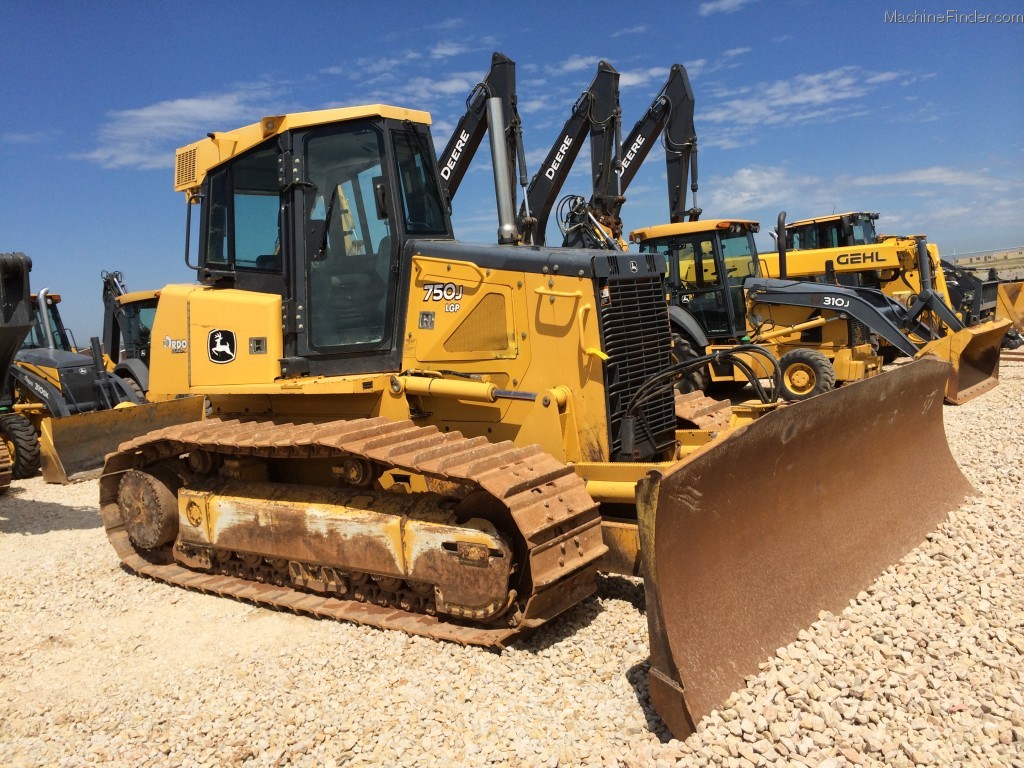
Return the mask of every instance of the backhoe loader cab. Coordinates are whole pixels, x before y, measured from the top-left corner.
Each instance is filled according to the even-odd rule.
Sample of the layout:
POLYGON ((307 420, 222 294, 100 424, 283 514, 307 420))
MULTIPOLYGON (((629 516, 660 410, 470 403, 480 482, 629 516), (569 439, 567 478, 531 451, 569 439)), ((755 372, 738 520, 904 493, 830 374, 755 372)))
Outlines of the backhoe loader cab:
POLYGON ((121 377, 141 398, 145 398, 149 385, 149 366, 153 324, 160 293, 154 290, 127 292, 121 272, 112 271, 102 273, 104 314, 101 341, 104 365, 106 370, 121 377))
MULTIPOLYGON (((708 342, 740 338, 746 334, 746 311, 743 285, 746 278, 758 275, 757 252, 753 237, 760 227, 754 221, 710 219, 700 221, 661 225, 633 232, 633 240, 638 243, 640 253, 656 253, 665 257, 668 266, 667 283, 673 305, 684 309, 696 320, 708 342)), ((682 315, 676 314, 682 323, 682 315)))
POLYGON ((853 212, 797 221, 786 225, 787 246, 789 250, 801 250, 875 244, 878 240, 874 223, 879 217, 879 213, 853 212))

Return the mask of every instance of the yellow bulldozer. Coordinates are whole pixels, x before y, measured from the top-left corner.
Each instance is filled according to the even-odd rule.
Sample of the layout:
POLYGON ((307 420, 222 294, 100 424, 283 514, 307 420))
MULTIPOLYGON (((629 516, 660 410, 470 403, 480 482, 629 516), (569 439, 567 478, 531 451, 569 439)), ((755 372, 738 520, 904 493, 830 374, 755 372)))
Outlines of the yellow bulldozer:
MULTIPOLYGON (((100 483, 100 511, 110 542, 127 568, 168 583, 311 614, 465 643, 499 648, 544 625, 595 592, 595 571, 644 576, 652 645, 651 696, 673 733, 681 737, 822 609, 836 610, 913 545, 971 490, 950 456, 942 431, 941 405, 948 364, 927 359, 797 404, 737 406, 730 422, 704 430, 677 419, 674 380, 685 366, 673 365, 663 258, 655 254, 457 242, 445 207, 427 113, 383 104, 272 116, 236 130, 212 133, 176 154, 175 185, 198 215, 198 242, 186 242, 186 261, 197 273, 198 283, 163 287, 152 328, 150 392, 154 395, 204 394, 214 414, 206 421, 161 429, 127 442, 106 459, 100 483)), ((499 199, 499 226, 514 230, 512 202, 499 199)))

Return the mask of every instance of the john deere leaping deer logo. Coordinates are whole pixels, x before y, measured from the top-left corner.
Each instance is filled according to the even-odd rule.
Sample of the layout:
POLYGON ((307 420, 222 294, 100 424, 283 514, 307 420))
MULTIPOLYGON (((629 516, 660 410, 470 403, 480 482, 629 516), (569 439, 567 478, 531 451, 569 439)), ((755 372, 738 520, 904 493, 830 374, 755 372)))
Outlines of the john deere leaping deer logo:
POLYGON ((234 332, 227 330, 213 330, 209 333, 208 340, 208 356, 211 362, 218 364, 222 364, 229 363, 235 359, 236 353, 236 340, 234 332))

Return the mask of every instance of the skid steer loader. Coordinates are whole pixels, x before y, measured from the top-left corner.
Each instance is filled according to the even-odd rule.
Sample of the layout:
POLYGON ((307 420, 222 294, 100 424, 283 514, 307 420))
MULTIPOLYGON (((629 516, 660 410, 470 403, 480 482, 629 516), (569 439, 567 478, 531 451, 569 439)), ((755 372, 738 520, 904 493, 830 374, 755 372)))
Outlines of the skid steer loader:
POLYGON ((44 480, 50 483, 65 483, 96 477, 101 469, 104 455, 125 440, 156 428, 201 419, 203 414, 203 398, 183 398, 164 403, 142 403, 139 394, 120 377, 107 372, 103 364, 98 338, 92 340, 91 356, 78 352, 72 336, 62 321, 59 310, 60 296, 43 289, 33 296, 32 324, 8 370, 6 385, 18 423, 6 430, 8 448, 13 453, 14 477, 32 477, 41 467, 44 480))
MULTIPOLYGON (((0 374, 7 382, 7 374, 20 345, 32 323, 31 301, 29 283, 31 261, 24 253, 2 253, 0 257, 0 374)), ((3 438, 5 450, 0 450, 0 493, 5 492, 14 476, 14 461, 27 443, 35 450, 35 435, 29 422, 13 411, 13 398, 9 387, 4 386, 0 394, 0 434, 3 438)))
MULTIPOLYGON (((884 459, 849 487, 848 460, 899 440, 902 455, 931 465, 948 452, 938 409, 948 366, 929 359, 793 406, 738 405, 728 425, 704 430, 676 421, 670 324, 660 255, 456 242, 447 215, 426 113, 382 104, 275 116, 233 131, 217 132, 177 151, 175 186, 198 213, 198 243, 186 235, 185 258, 199 282, 162 288, 153 327, 150 392, 207 395, 214 417, 195 424, 167 427, 126 442, 106 459, 100 483, 100 512, 111 544, 128 569, 172 584, 306 613, 459 642, 500 647, 542 626, 595 592, 595 571, 636 574, 644 563, 656 662, 655 705, 681 738, 767 653, 812 619, 807 606, 838 608, 881 570, 880 552, 894 557, 915 543, 971 489, 953 465, 938 483, 884 459), (671 572, 664 544, 687 551, 713 545, 723 553, 713 585, 696 574, 671 572), (729 601, 742 621, 727 635, 688 607, 695 601, 729 601), (895 487, 914 494, 913 514, 888 503, 868 504, 868 494, 895 487), (803 547, 800 580, 787 582, 792 563, 772 555, 781 544, 803 547), (773 582, 790 591, 768 604, 755 590, 773 582), (890 544, 862 543, 867 525, 890 544), (780 534, 750 536, 776 518, 780 534)), ((515 227, 513 205, 499 200, 499 227, 515 227)), ((490 131, 495 158, 505 149, 490 131)), ((501 125, 499 104, 489 124, 501 125)))

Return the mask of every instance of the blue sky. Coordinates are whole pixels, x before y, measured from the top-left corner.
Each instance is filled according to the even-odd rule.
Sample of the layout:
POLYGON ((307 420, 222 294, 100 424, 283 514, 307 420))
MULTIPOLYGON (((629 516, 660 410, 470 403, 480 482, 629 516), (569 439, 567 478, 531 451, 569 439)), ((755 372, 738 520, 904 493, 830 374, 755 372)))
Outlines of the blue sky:
MULTIPOLYGON (((619 70, 624 133, 636 122, 662 85, 673 62, 686 65, 695 93, 700 166, 699 202, 705 217, 732 216, 759 219, 765 231, 783 208, 795 219, 843 210, 879 210, 882 232, 927 233, 945 254, 1024 245, 1024 23, 973 22, 969 14, 1022 14, 1024 3, 1014 0, 960 7, 948 21, 886 22, 886 13, 947 15, 947 7, 925 2, 819 2, 811 0, 718 0, 651 4, 594 2, 428 3, 19 2, 0 0, 1 123, 0 128, 0 251, 22 250, 33 258, 32 286, 62 293, 64 316, 82 345, 100 329, 100 270, 120 269, 133 290, 193 279, 183 263, 185 202, 171 187, 174 150, 213 131, 235 128, 270 114, 378 102, 425 109, 433 114, 435 146, 442 149, 471 89, 487 70, 493 50, 514 59, 530 174, 534 173, 603 57, 619 70)), ((497 224, 486 144, 454 200, 455 233, 461 240, 494 242, 497 224)), ((656 147, 629 189, 623 215, 626 230, 667 220, 663 153, 656 147)), ((582 152, 562 193, 589 194, 589 157, 582 152)))

